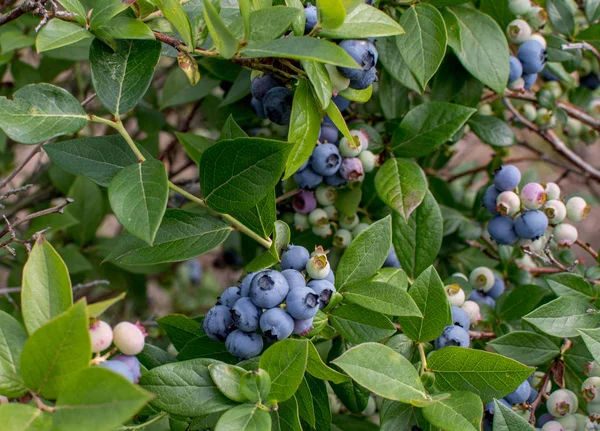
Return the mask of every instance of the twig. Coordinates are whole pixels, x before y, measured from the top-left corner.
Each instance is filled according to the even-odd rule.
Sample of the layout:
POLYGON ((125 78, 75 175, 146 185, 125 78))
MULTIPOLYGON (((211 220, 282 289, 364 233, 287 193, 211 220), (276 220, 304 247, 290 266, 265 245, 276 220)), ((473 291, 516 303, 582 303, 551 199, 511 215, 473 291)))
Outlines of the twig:
MULTIPOLYGON (((26 185, 13 189, 11 189, 6 192, 2 195, 0 195, 0 201, 4 200, 9 197, 13 195, 19 194, 26 191, 32 187, 33 187, 33 184, 26 184, 26 185)), ((0 204, 0 209, 5 209, 4 205, 0 204)))
MULTIPOLYGON (((110 285, 110 281, 106 280, 95 280, 90 282, 77 284, 72 286, 72 291, 76 291, 81 289, 94 287, 100 285, 110 285)), ((9 287, 5 288, 0 288, 0 295, 3 295, 13 293, 18 293, 22 291, 22 287, 9 287)))
POLYGON ((496 334, 494 332, 478 331, 471 331, 470 329, 469 334, 471 340, 477 340, 492 339, 496 338, 496 334))
POLYGON ((0 15, 0 26, 4 25, 10 22, 15 20, 23 15, 28 12, 34 12, 39 8, 43 8, 43 6, 48 0, 42 0, 38 2, 29 0, 25 2, 19 7, 16 8, 3 15, 0 15))
POLYGON ((95 98, 97 94, 96 93, 92 93, 81 102, 81 106, 85 107, 88 104, 95 98))
POLYGON ((579 239, 577 239, 575 243, 587 252, 594 258, 595 262, 599 261, 598 260, 598 253, 594 248, 593 249, 589 243, 585 243, 579 239))
POLYGON ((36 405, 39 410, 48 412, 53 413, 55 412, 56 408, 44 404, 40 397, 35 393, 34 392, 30 392, 34 401, 36 405))
POLYGON ((546 372, 542 381, 541 388, 540 386, 538 394, 535 398, 534 401, 530 404, 529 408, 530 412, 530 417, 529 422, 534 425, 536 420, 535 414, 536 410, 539 406, 542 400, 547 393, 547 385, 554 371, 555 362, 554 361, 546 372))
POLYGON ((276 204, 278 204, 283 201, 300 193, 301 191, 301 189, 294 189, 276 198, 276 204))
POLYGON ((42 148, 45 143, 42 143, 35 146, 22 163, 13 170, 4 180, 0 181, 0 189, 4 188, 17 174, 23 170, 23 169, 33 158, 42 148))
POLYGON ((591 52, 599 61, 600 59, 600 52, 594 47, 590 44, 584 41, 581 42, 562 44, 561 47, 562 50, 572 50, 579 49, 591 52))

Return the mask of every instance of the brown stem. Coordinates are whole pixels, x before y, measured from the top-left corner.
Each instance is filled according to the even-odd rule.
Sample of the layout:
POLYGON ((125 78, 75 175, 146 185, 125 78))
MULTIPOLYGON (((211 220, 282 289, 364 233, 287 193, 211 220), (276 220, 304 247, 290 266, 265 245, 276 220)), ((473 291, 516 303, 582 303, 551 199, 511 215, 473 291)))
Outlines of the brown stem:
POLYGON ((496 338, 496 334, 494 332, 478 331, 469 331, 469 335, 472 341, 473 340, 479 340, 492 339, 496 338))
POLYGON ((598 252, 594 249, 593 249, 589 243, 585 243, 579 239, 577 239, 575 243, 587 252, 593 257, 596 262, 598 261, 598 252))
POLYGON ((547 385, 554 371, 555 362, 554 361, 545 374, 540 388, 538 394, 534 400, 529 407, 531 414, 529 421, 531 424, 535 424, 536 419, 535 414, 536 411, 545 395, 547 394, 547 385))
POLYGON ((278 204, 283 201, 300 193, 301 191, 301 189, 294 189, 276 198, 276 204, 278 204))
POLYGON ((6 186, 17 174, 23 170, 23 169, 33 158, 42 148, 45 142, 35 146, 22 163, 13 170, 4 180, 0 181, 0 189, 6 186))

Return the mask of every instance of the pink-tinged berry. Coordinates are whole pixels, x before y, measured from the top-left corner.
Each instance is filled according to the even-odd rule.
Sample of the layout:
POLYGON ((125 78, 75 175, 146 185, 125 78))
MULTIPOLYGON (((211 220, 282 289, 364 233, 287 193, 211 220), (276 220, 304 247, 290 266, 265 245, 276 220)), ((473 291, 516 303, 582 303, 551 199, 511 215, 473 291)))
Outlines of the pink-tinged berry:
POLYGON ((600 365, 595 361, 593 361, 586 364, 583 371, 585 375, 590 376, 595 376, 600 377, 600 365))
POLYGON ((455 283, 445 286, 446 294, 450 305, 460 307, 464 304, 465 300, 465 294, 461 287, 456 283, 455 283))
POLYGON ((110 325, 103 321, 99 320, 90 325, 89 331, 92 347, 92 352, 97 353, 101 352, 109 348, 113 341, 113 331, 110 325))
POLYGON ((134 324, 129 322, 121 322, 116 325, 113 331, 114 335, 114 343, 121 353, 127 355, 137 355, 143 350, 147 334, 142 326, 138 323, 134 324))
POLYGON ((308 190, 301 190, 298 194, 293 197, 292 204, 293 208, 297 213, 304 214, 308 214, 314 210, 317 206, 317 201, 313 192, 308 190))
POLYGON ((561 247, 565 247, 569 248, 572 244, 576 242, 578 238, 578 233, 577 229, 573 226, 569 224, 565 223, 561 223, 554 227, 553 233, 554 237, 554 241, 561 247))
POLYGON ((567 218, 574 222, 578 222, 588 217, 590 211, 590 207, 583 198, 579 197, 573 197, 568 200, 566 204, 567 218))
POLYGON ((504 191, 498 195, 497 199, 497 203, 496 210, 503 216, 514 216, 520 209, 520 200, 517 194, 511 191, 504 191))
POLYGON ((547 195, 547 199, 550 200, 556 200, 560 199, 560 195, 561 191, 559 185, 553 182, 547 182, 549 183, 545 183, 545 190, 547 195))
POLYGON ((578 408, 578 403, 577 396, 572 391, 565 389, 559 389, 551 394, 547 400, 546 404, 548 412, 554 416, 564 416, 575 413, 578 408))
POLYGON ((364 151, 368 149, 369 143, 371 139, 370 137, 364 129, 359 129, 357 130, 352 130, 351 129, 350 134, 355 137, 358 137, 361 150, 362 151, 364 151))
POLYGON ((567 212, 566 208, 562 201, 554 199, 548 201, 545 205, 543 210, 547 217, 550 224, 555 225, 561 223, 565 219, 567 212))
POLYGON ((349 181, 361 181, 364 177, 364 169, 362 163, 359 158, 355 157, 348 157, 343 160, 340 169, 340 173, 342 177, 349 181))
POLYGON ((469 316, 471 325, 477 325, 482 318, 479 305, 478 303, 473 301, 467 300, 461 307, 469 316))
POLYGON ((545 189, 538 183, 527 183, 521 191, 521 202, 525 208, 533 210, 541 208, 547 201, 547 197, 545 189))

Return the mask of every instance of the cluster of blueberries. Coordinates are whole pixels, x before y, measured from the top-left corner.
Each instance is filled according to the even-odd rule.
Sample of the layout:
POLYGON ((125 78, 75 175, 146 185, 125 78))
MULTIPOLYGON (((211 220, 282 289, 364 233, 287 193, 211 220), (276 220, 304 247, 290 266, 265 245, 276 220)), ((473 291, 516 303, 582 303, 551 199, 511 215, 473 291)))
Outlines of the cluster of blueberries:
POLYGON ((590 210, 589 206, 582 197, 572 197, 565 204, 560 198, 561 189, 557 184, 550 182, 544 185, 537 183, 528 183, 521 190, 519 196, 517 188, 521 179, 521 173, 517 167, 510 165, 505 165, 496 170, 493 184, 486 189, 482 199, 483 205, 494 217, 488 224, 489 236, 499 244, 506 245, 513 244, 521 239, 526 241, 521 245, 538 250, 543 247, 542 238, 549 224, 553 225, 552 236, 559 247, 570 247, 578 238, 578 231, 573 225, 563 222, 566 218, 571 221, 578 222, 587 217, 590 210))
POLYGON ((318 246, 311 255, 303 246, 288 245, 281 256, 281 271, 269 269, 247 274, 238 286, 233 286, 226 289, 206 315, 202 327, 208 337, 216 341, 225 341, 227 350, 238 359, 248 359, 259 355, 263 348, 263 337, 270 342, 280 341, 293 335, 307 335, 313 327, 313 320, 318 311, 328 305, 333 294, 336 290, 334 286, 334 275, 331 269, 325 252, 318 246))
POLYGON ((99 366, 109 369, 121 375, 133 383, 137 383, 141 374, 141 370, 140 363, 136 356, 144 349, 146 333, 145 329, 138 323, 134 324, 129 322, 120 322, 113 329, 107 322, 100 320, 96 320, 89 328, 89 332, 92 348, 92 352, 97 354, 93 361, 99 366), (104 356, 100 353, 107 351, 113 343, 115 348, 109 350, 104 356), (120 354, 114 355, 118 350, 120 354))

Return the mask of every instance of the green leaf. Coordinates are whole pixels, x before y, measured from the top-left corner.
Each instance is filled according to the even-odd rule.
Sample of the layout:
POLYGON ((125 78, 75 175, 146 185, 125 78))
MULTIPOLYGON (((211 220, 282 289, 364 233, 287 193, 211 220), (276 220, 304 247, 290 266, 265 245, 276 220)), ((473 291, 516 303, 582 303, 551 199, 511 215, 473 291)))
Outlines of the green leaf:
POLYGON ((350 349, 332 362, 344 370, 353 380, 378 395, 388 399, 408 403, 412 400, 422 400, 428 398, 417 371, 408 360, 388 347, 377 343, 364 343, 350 349))
POLYGON ((174 68, 168 76, 162 92, 160 104, 160 109, 164 109, 170 107, 180 105, 201 99, 210 94, 211 91, 219 84, 219 80, 206 77, 202 78, 199 83, 194 86, 191 85, 184 72, 179 68, 174 68))
POLYGON ((422 416, 421 409, 418 409, 412 405, 406 404, 384 399, 381 405, 380 411, 381 425, 380 431, 386 431, 409 430, 415 425, 417 426, 421 425, 421 429, 427 429, 426 425, 427 423, 422 416))
POLYGON ((148 160, 129 166, 123 169, 114 177, 109 186, 108 191, 109 200, 116 217, 129 233, 141 239, 152 246, 167 206, 169 191, 167 172, 163 163, 157 160, 148 160))
POLYGON ((126 233, 121 236, 116 246, 105 259, 114 260, 126 265, 149 265, 187 260, 205 253, 216 247, 226 239, 232 228, 218 219, 207 215, 193 213, 176 209, 167 209, 155 238, 154 246, 150 247, 147 243, 126 233))
MULTIPOLYGON (((264 199, 254 206, 249 209, 233 213, 233 216, 244 225, 249 228, 254 232, 266 238, 270 236, 273 231, 277 217, 276 210, 276 204, 275 189, 272 192, 267 194, 264 199)), ((279 260, 277 255, 277 261, 279 260)))
POLYGON ((304 11, 304 7, 303 3, 299 0, 284 0, 287 7, 295 8, 300 11, 291 25, 293 30, 294 36, 300 36, 304 35, 305 23, 306 19, 304 11))
POLYGON ((500 28, 505 29, 515 17, 510 10, 508 2, 499 2, 495 0, 482 0, 480 4, 480 10, 494 19, 498 22, 500 28))
POLYGON ((99 98, 105 107, 117 117, 133 109, 145 94, 151 82, 160 54, 160 43, 156 41, 134 40, 116 41, 117 48, 115 51, 97 39, 92 44, 90 48, 90 65, 93 84, 99 98))
POLYGON ((477 110, 444 102, 429 102, 420 105, 410 111, 404 118, 394 133, 391 143, 392 149, 398 157, 420 157, 430 153, 453 137, 477 110))
POLYGON ((391 218, 387 215, 386 217, 372 224, 357 236, 353 240, 342 257, 336 271, 335 283, 338 290, 343 291, 346 285, 370 278, 383 265, 391 247, 391 218))
POLYGON ((516 360, 530 366, 542 365, 552 360, 560 354, 559 348, 550 340, 546 337, 538 333, 522 331, 514 331, 489 342, 488 345, 500 354, 516 360))
POLYGON ((546 288, 535 285, 523 285, 516 289, 512 290, 500 306, 498 317, 505 321, 510 321, 519 319, 536 308, 537 304, 550 292, 546 288))
POLYGON ((515 145, 517 141, 516 135, 512 129, 508 124, 496 117, 492 116, 475 114, 471 117, 468 123, 474 133, 485 143, 497 147, 505 147, 515 145))
POLYGON ((258 406, 249 404, 243 404, 233 408, 224 413, 216 424, 215 431, 256 431, 271 430, 271 416, 265 411, 258 408, 258 406))
POLYGON ((400 25, 405 29, 405 34, 396 37, 396 41, 399 51, 406 65, 420 86, 424 88, 438 69, 444 57, 446 50, 446 28, 442 15, 435 7, 425 4, 418 4, 410 7, 400 18, 400 25))
POLYGON ((82 26, 86 24, 86 10, 79 0, 61 0, 60 3, 63 8, 67 11, 73 13, 78 23, 82 25, 82 26))
POLYGON ((204 337, 204 333, 201 329, 201 325, 197 321, 180 314, 171 314, 157 319, 157 322, 160 328, 166 332, 170 342, 173 344, 176 350, 181 351, 187 343, 199 337, 204 337))
MULTIPOLYGON (((43 149, 48 155, 52 162, 65 171, 77 176, 83 176, 93 181, 100 186, 107 187, 112 179, 124 168, 138 163, 138 159, 120 135, 110 135, 108 136, 100 136, 64 141, 55 142, 44 145, 43 149)), ((141 152, 150 159, 150 156, 143 147, 138 146, 141 152)))
POLYGON ((193 360, 171 363, 159 366, 143 374, 139 382, 140 386, 157 395, 151 404, 155 407, 174 415, 189 417, 196 417, 230 409, 235 403, 224 396, 216 387, 210 376, 208 366, 217 362, 211 359, 193 359, 193 360))
POLYGON ((220 136, 219 141, 226 140, 248 137, 248 134, 236 123, 231 114, 230 114, 222 128, 220 136))
POLYGON ((116 303, 124 299, 126 295, 126 292, 122 292, 122 293, 112 298, 102 301, 91 304, 88 304, 87 308, 88 316, 91 318, 95 318, 99 317, 109 308, 116 303))
MULTIPOLYGON (((185 44, 190 50, 195 48, 194 34, 188 17, 179 0, 155 0, 154 3, 162 11, 164 16, 173 26, 181 36, 185 44)), ((206 3, 204 6, 204 10, 206 10, 206 3)))
MULTIPOLYGON (((423 416, 433 425, 440 427, 448 431, 479 431, 481 428, 481 419, 483 415, 483 405, 480 398, 474 393, 462 391, 450 392, 450 397, 445 397, 427 405, 422 410, 423 416)), ((442 397, 446 396, 448 394, 443 394, 442 397)))
POLYGON ((350 379, 343 374, 329 367, 324 363, 312 341, 308 341, 308 359, 306 371, 316 378, 330 381, 337 384, 349 381, 350 379))
MULTIPOLYGON (((331 413, 327 387, 325 381, 317 379, 307 374, 304 379, 306 385, 300 386, 308 388, 311 399, 305 402, 312 402, 314 412, 315 422, 317 426, 316 429, 319 431, 328 431, 328 426, 331 422, 331 413)), ((300 401, 300 397, 298 397, 299 401, 299 410, 302 411, 300 401)))
POLYGON ((346 17, 346 10, 342 1, 343 0, 322 0, 317 3, 318 15, 320 18, 320 23, 323 29, 336 29, 343 25, 346 17))
POLYGON ((600 0, 587 0, 585 3, 585 12, 589 22, 591 23, 597 21, 600 17, 600 0))
MULTIPOLYGON (((300 10, 292 7, 277 6, 261 9, 254 11, 250 14, 251 35, 247 41, 258 42, 263 42, 275 39, 281 37, 289 28, 301 12, 300 10)), ((236 20, 230 27, 234 37, 242 38, 243 33, 241 20, 236 20)))
POLYGON ((358 283, 348 285, 344 294, 344 301, 356 304, 364 308, 384 314, 395 316, 414 316, 421 317, 421 312, 409 294, 404 290, 399 287, 380 282, 368 281, 362 281, 358 283))
MULTIPOLYGON (((327 70, 323 64, 313 61, 303 60, 301 62, 313 90, 315 96, 321 108, 324 109, 329 105, 332 95, 332 86, 330 77, 327 70)), ((294 121, 294 114, 292 114, 292 121, 294 121)), ((296 89, 296 94, 298 90, 296 89)), ((319 111, 319 116, 321 115, 319 111)))
POLYGON ((361 188, 350 188, 346 187, 338 190, 337 193, 337 197, 334 203, 335 208, 343 215, 349 217, 353 217, 357 212, 360 206, 362 198, 362 192, 361 188))
POLYGON ((406 273, 403 269, 397 268, 382 268, 372 277, 371 277, 369 281, 386 283, 403 290, 407 290, 408 284, 408 278, 406 273))
POLYGON ((493 429, 496 431, 532 431, 534 428, 521 416, 508 407, 494 399, 494 405, 495 411, 493 423, 493 429))
POLYGON ((21 302, 24 322, 27 329, 30 334, 71 307, 73 300, 72 289, 67 267, 59 255, 43 236, 39 236, 23 269, 22 296, 21 302))
POLYGON ((555 300, 543 305, 526 315, 523 319, 547 334, 558 337, 574 337, 579 335, 577 329, 586 329, 595 328, 600 322, 600 315, 595 307, 589 304, 586 300, 577 297, 563 296, 555 300))
POLYGON ((250 371, 244 372, 239 382, 242 394, 251 402, 263 402, 268 401, 268 396, 270 392, 271 384, 270 377, 266 371, 261 369, 257 369, 250 371))
POLYGON ((442 282, 434 267, 430 266, 420 274, 411 287, 408 292, 418 307, 421 313, 419 317, 407 316, 400 316, 399 318, 404 334, 414 341, 422 343, 431 341, 439 337, 442 333, 446 325, 451 324, 451 316, 450 309, 444 287, 442 282))
POLYGON ((442 245, 443 233, 443 220, 440 208, 431 193, 427 191, 422 202, 410 216, 407 221, 395 212, 392 217, 392 240, 397 256, 402 267, 411 278, 415 278, 428 267, 433 264, 442 245))
POLYGON ((301 382, 307 366, 308 356, 308 340, 287 339, 276 343, 269 347, 260 357, 259 367, 267 372, 271 379, 271 391, 269 395, 269 400, 284 401, 292 397, 298 388, 301 382))
POLYGON ((131 383, 124 377, 110 370, 100 367, 91 367, 80 371, 70 379, 61 392, 55 406, 56 410, 53 414, 54 426, 58 429, 66 431, 78 431, 84 429, 93 429, 97 431, 111 431, 135 415, 146 403, 152 399, 152 395, 131 383))
POLYGON ((439 391, 467 390, 479 395, 485 404, 495 398, 501 398, 510 393, 515 389, 532 373, 533 369, 513 360, 494 353, 479 350, 456 347, 445 347, 430 354, 428 358, 427 369, 435 373, 435 384, 439 391))
POLYGON ((262 58, 266 57, 287 58, 301 60, 313 60, 318 62, 353 68, 359 68, 358 64, 343 49, 329 41, 312 37, 300 36, 301 37, 285 38, 259 43, 251 43, 239 52, 242 58, 262 58))
POLYGON ((65 210, 69 215, 78 220, 79 223, 66 229, 70 236, 82 246, 95 238, 95 234, 104 216, 104 199, 100 188, 93 182, 83 177, 77 177, 70 189, 67 195, 74 200, 65 210))
POLYGON ((560 0, 546 0, 546 10, 548 14, 548 17, 553 27, 560 33, 568 35, 573 35, 575 28, 575 21, 574 12, 567 2, 560 0))
MULTIPOLYGON (((293 144, 286 162, 284 180, 293 175, 311 155, 319 136, 321 119, 322 118, 312 93, 306 80, 301 80, 295 90, 292 108, 291 120, 288 133, 288 141, 293 144)), ((312 62, 303 62, 315 65, 314 70, 316 70, 317 65, 324 68, 322 65, 312 62)))
POLYGON ((284 169, 287 157, 291 149, 290 145, 284 142, 257 138, 240 138, 219 142, 205 151, 202 157, 200 165, 200 184, 205 200, 209 207, 219 212, 226 213, 248 209, 263 200, 279 181, 284 169))
POLYGON ((298 403, 295 396, 282 403, 278 403, 277 411, 271 412, 272 426, 271 431, 302 431, 302 426, 298 407, 298 403))
POLYGON ((267 253, 260 254, 247 265, 245 266, 247 271, 251 272, 270 267, 280 261, 280 255, 285 246, 290 243, 290 236, 291 234, 289 226, 284 222, 280 220, 276 220, 274 224, 272 244, 267 253))
POLYGON ((396 41, 396 37, 385 37, 377 40, 376 46, 379 54, 380 60, 386 70, 391 76, 395 80, 410 89, 420 94, 423 94, 424 90, 416 80, 408 68, 401 56, 396 41))
POLYGON ((242 402, 246 400, 247 398, 242 392, 240 385, 240 379, 246 372, 246 370, 240 367, 235 366, 222 363, 213 363, 208 366, 208 368, 211 378, 218 388, 225 396, 233 401, 242 402))
POLYGON ((105 39, 128 39, 151 40, 155 40, 155 37, 151 28, 146 24, 134 18, 123 16, 116 16, 100 27, 94 30, 94 34, 98 37, 105 39))
POLYGON ((24 144, 34 144, 67 134, 77 132, 85 126, 88 118, 77 99, 64 89, 45 83, 28 85, 16 91, 13 95, 13 101, 0 96, 0 127, 11 139, 24 144))
POLYGON ((53 428, 52 423, 52 416, 31 405, 16 403, 0 404, 0 420, 4 429, 8 431, 49 431, 53 428))
POLYGON ((251 5, 250 0, 242 0, 238 2, 239 6, 240 14, 242 17, 244 25, 244 40, 249 40, 252 28, 250 14, 251 16, 251 5))
MULTIPOLYGON (((238 44, 236 39, 222 19, 219 15, 211 1, 205 0, 203 2, 204 7, 203 10, 205 20, 210 34, 215 44, 220 55, 227 59, 232 58, 235 54, 237 50, 238 44)), ((176 0, 170 0, 173 1, 179 2, 176 0)))
POLYGON ((329 103, 325 110, 327 114, 346 139, 347 139, 351 142, 356 142, 357 138, 353 137, 347 125, 345 120, 338 107, 333 103, 329 103))
POLYGON ((175 132, 176 135, 179 141, 183 146, 186 152, 191 159, 197 164, 199 164, 202 154, 210 147, 217 142, 212 139, 208 138, 204 136, 191 133, 185 133, 175 132))
POLYGON ((51 19, 40 31, 36 39, 36 49, 38 53, 70 45, 84 39, 93 38, 93 35, 79 25, 59 19, 51 19))
POLYGON ((597 296, 594 291, 591 284, 579 275, 566 273, 558 273, 560 274, 555 274, 545 277, 546 282, 552 291, 558 296, 569 296, 589 300, 597 296))
POLYGON ((579 334, 581 335, 584 342, 596 362, 600 359, 600 328, 595 328, 593 329, 582 329, 578 330, 579 334))
POLYGON ((361 2, 351 11, 349 11, 342 25, 336 28, 330 27, 325 27, 319 32, 319 36, 323 36, 332 39, 362 39, 372 37, 381 37, 398 35, 405 32, 400 25, 385 13, 374 7, 365 4, 361 2))
POLYGON ((408 111, 409 107, 408 88, 404 86, 394 79, 391 76, 384 68, 380 73, 379 82, 379 96, 382 112, 385 118, 389 120, 395 119, 404 115, 408 111))
POLYGON ((341 334, 344 339, 356 344, 373 341, 379 341, 392 335, 396 332, 396 328, 388 317, 379 313, 371 311, 354 304, 349 304, 337 308, 329 314, 329 323, 341 334))
POLYGON ((463 8, 449 8, 444 11, 444 16, 449 36, 448 43, 465 68, 474 76, 497 93, 502 94, 506 86, 509 73, 508 46, 504 32, 491 17, 473 9, 463 8), (455 37, 459 34, 459 40, 455 37))
POLYGON ((97 0, 94 5, 91 15, 90 24, 90 29, 93 30, 101 26, 120 13, 129 7, 130 3, 117 0, 97 0))
POLYGON ((83 369, 88 368, 91 355, 91 344, 88 329, 88 319, 85 301, 80 301, 70 309, 52 320, 31 334, 23 349, 21 357, 21 375, 28 388, 48 399, 56 399, 73 374, 83 369))
POLYGON ((389 158, 377 172, 375 176, 375 187, 377 194, 381 200, 393 209, 405 219, 408 219, 416 208, 421 204, 426 194, 427 188, 427 183, 425 175, 421 168, 414 161, 403 159, 389 158))
POLYGON ((349 100, 354 101, 361 103, 365 103, 371 99, 373 86, 371 84, 368 88, 360 90, 353 89, 349 87, 345 89, 338 93, 341 96, 349 100))
POLYGON ((0 391, 4 396, 15 397, 19 397, 26 393, 26 389, 22 380, 19 374, 20 360, 22 350, 27 338, 27 334, 25 330, 18 321, 4 311, 0 311, 0 391))

